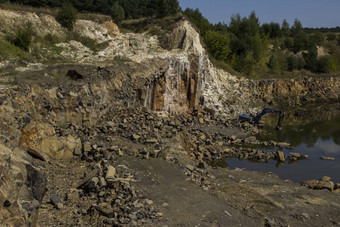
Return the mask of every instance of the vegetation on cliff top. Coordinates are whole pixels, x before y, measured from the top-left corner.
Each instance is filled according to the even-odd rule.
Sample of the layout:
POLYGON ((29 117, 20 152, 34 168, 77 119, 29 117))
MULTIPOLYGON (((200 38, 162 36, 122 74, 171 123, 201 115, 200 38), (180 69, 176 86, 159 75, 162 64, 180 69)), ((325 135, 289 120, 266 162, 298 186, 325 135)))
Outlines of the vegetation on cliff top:
MULTIPOLYGON (((214 64, 230 71, 230 68, 240 73, 255 77, 278 76, 293 76, 299 74, 340 73, 340 67, 340 27, 332 28, 304 28, 299 20, 295 20, 292 26, 285 20, 280 24, 275 22, 260 24, 259 19, 253 11, 248 17, 242 17, 237 14, 232 16, 229 24, 222 23, 212 24, 202 15, 200 11, 188 8, 182 12, 196 27, 200 32, 204 44, 214 64)), ((61 25, 71 30, 76 19, 77 11, 83 14, 94 12, 109 15, 119 24, 125 20, 121 27, 139 32, 148 30, 150 34, 161 36, 165 33, 158 29, 163 28, 162 21, 167 21, 168 31, 172 26, 168 23, 176 21, 176 19, 171 20, 157 19, 178 14, 180 8, 177 0, 96 0, 90 1, 68 0, 66 5, 60 0, 41 0, 37 1, 21 0, 12 0, 8 1, 0 0, 0 2, 9 2, 38 7, 46 7, 50 8, 63 6, 52 12, 61 25), (135 21, 143 18, 139 22, 135 21), (130 21, 134 21, 131 25, 130 21)), ((15 37, 8 39, 11 43, 27 51, 30 44, 21 39, 18 32, 15 37)), ((94 49, 90 42, 84 42, 90 45, 94 49)))
POLYGON ((294 71, 304 71, 304 73, 323 73, 338 72, 340 69, 340 37, 336 32, 340 32, 340 28, 304 28, 297 18, 291 27, 285 19, 281 24, 272 22, 260 25, 259 20, 254 11, 247 17, 242 17, 237 14, 232 16, 229 24, 222 23, 212 24, 204 17, 198 9, 187 9, 183 12, 186 16, 199 30, 206 46, 211 56, 215 57, 216 60, 222 61, 230 66, 237 71, 252 76, 258 76, 262 77, 267 74, 286 75, 294 75, 294 71), (321 50, 327 50, 323 52, 327 52, 320 54, 321 50), (212 33, 214 37, 212 42, 212 33))

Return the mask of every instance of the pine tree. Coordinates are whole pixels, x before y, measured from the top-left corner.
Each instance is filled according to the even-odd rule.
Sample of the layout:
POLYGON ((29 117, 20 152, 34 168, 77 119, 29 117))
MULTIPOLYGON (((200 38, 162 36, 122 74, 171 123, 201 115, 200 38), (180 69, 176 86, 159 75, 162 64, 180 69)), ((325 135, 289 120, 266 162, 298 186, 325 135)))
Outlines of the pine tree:
POLYGON ((118 24, 122 23, 121 22, 125 17, 125 13, 123 7, 117 2, 115 2, 112 7, 111 10, 111 16, 114 21, 118 24))

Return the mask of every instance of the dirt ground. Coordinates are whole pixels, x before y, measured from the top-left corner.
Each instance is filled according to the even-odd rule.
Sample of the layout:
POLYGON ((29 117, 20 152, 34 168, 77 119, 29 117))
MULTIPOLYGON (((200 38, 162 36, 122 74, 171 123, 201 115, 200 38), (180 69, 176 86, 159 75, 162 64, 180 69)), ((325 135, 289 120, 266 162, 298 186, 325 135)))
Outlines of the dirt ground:
MULTIPOLYGON (((221 168, 213 168, 209 167, 206 171, 213 176, 212 187, 207 189, 192 182, 185 174, 186 167, 192 160, 184 158, 184 153, 179 153, 175 162, 167 161, 160 158, 147 160, 129 156, 117 157, 114 165, 128 170, 133 176, 132 186, 145 198, 151 200, 156 210, 163 216, 160 221, 146 225, 157 226, 340 226, 340 199, 339 192, 331 192, 327 190, 314 191, 287 180, 282 180, 273 174, 267 173, 252 172, 240 169, 232 170, 221 168)), ((38 222, 40 226, 87 226, 95 222, 87 212, 91 204, 95 202, 95 198, 87 197, 80 198, 75 201, 65 200, 63 208, 57 209, 49 202, 50 195, 57 194, 63 199, 78 183, 85 172, 89 172, 89 164, 80 160, 75 160, 68 162, 52 164, 40 163, 42 169, 45 165, 48 181, 48 190, 40 210, 38 222)))

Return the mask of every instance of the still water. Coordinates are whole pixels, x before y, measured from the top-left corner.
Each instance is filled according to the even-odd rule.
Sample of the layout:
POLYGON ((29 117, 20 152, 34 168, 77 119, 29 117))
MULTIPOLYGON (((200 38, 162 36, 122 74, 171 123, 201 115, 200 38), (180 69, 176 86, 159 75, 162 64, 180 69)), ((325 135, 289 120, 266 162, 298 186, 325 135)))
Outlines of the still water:
MULTIPOLYGON (((258 137, 259 140, 271 140, 290 143, 295 148, 291 149, 285 149, 281 150, 287 155, 291 152, 309 155, 309 160, 302 160, 292 163, 287 160, 285 163, 279 163, 274 160, 264 163, 252 162, 248 160, 239 160, 235 158, 231 159, 225 160, 225 164, 232 169, 236 167, 254 171, 273 172, 283 179, 289 179, 296 182, 300 182, 304 180, 320 179, 324 176, 330 176, 334 182, 340 183, 340 104, 320 104, 312 106, 306 106, 302 108, 285 109, 285 118, 283 122, 283 126, 281 131, 276 131, 275 126, 277 122, 278 116, 268 114, 261 120, 264 126, 262 131, 258 137), (320 160, 322 156, 335 158, 335 160, 320 160)), ((275 152, 278 148, 259 148, 268 151, 275 152)))

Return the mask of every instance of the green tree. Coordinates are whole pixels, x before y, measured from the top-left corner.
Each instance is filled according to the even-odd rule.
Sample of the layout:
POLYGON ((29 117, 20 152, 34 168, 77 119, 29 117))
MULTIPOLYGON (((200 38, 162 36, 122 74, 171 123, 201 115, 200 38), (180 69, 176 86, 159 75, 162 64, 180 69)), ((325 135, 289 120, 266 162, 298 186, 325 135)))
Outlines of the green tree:
POLYGON ((306 63, 306 64, 305 68, 313 72, 314 72, 318 71, 316 69, 318 58, 317 48, 314 46, 312 46, 308 51, 308 52, 303 54, 303 57, 306 63))
POLYGON ((227 34, 222 34, 218 32, 209 30, 211 31, 209 31, 207 32, 204 38, 206 44, 209 50, 216 59, 221 60, 227 60, 228 56, 230 53, 229 45, 230 41, 230 40, 227 34))
POLYGON ((337 37, 335 33, 328 33, 327 36, 327 40, 330 41, 336 40, 337 37))
POLYGON ((323 56, 319 58, 317 62, 315 71, 318 73, 329 73, 331 70, 331 61, 329 57, 330 56, 323 56))
POLYGON ((163 17, 171 15, 173 15, 179 12, 180 10, 179 4, 177 0, 160 0, 159 2, 158 11, 158 15, 159 17, 163 17))
POLYGON ((74 24, 77 18, 77 10, 69 3, 64 3, 58 12, 56 19, 61 25, 69 30, 72 30, 74 26, 74 24))
POLYGON ((292 36, 294 36, 298 34, 299 33, 303 32, 303 27, 301 22, 297 19, 295 19, 294 22, 293 27, 292 25, 291 32, 292 36))
POLYGON ((296 57, 293 55, 289 55, 291 56, 287 57, 287 67, 288 71, 292 71, 296 69, 299 70, 301 70, 305 65, 305 64, 304 60, 300 57, 296 57))
POLYGON ((116 3, 113 3, 113 5, 111 9, 111 16, 114 21, 118 24, 122 23, 121 22, 125 17, 125 13, 123 8, 118 2, 114 2, 116 3))
POLYGON ((288 22, 284 19, 281 26, 282 34, 282 35, 287 37, 290 36, 290 26, 288 22))
POLYGON ((211 30, 211 25, 208 20, 204 17, 198 9, 192 10, 194 9, 187 8, 184 12, 184 13, 189 20, 198 28, 202 36, 204 36, 207 31, 211 30))
POLYGON ((274 71, 277 71, 279 68, 279 63, 277 58, 273 55, 271 55, 271 56, 268 63, 268 68, 269 68, 274 71))
POLYGON ((309 45, 310 47, 310 42, 307 35, 306 34, 303 30, 301 30, 294 34, 293 39, 293 47, 291 48, 294 53, 296 53, 300 51, 308 49, 309 45))
POLYGON ((310 37, 311 42, 315 45, 321 46, 324 43, 325 39, 324 35, 319 31, 315 31, 315 33, 314 31, 310 37))

